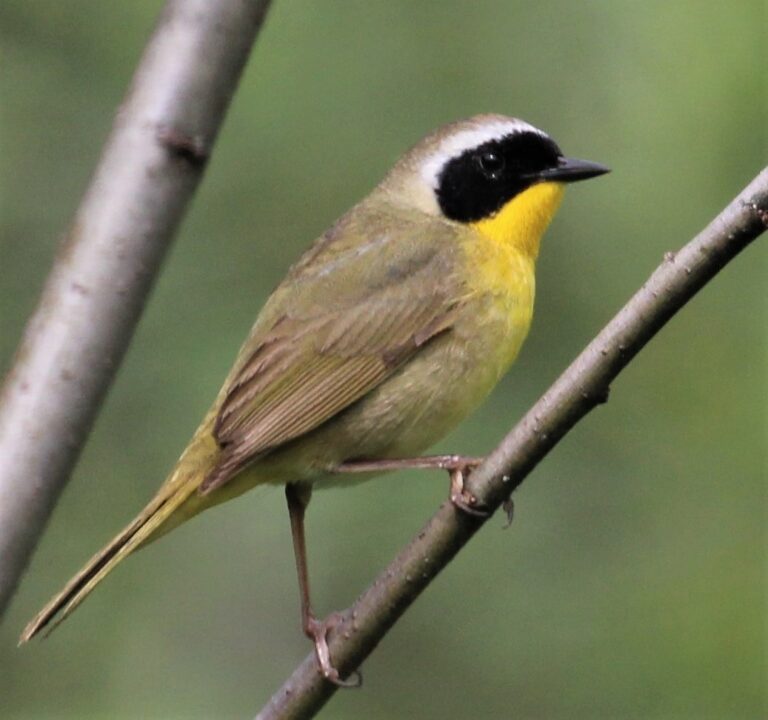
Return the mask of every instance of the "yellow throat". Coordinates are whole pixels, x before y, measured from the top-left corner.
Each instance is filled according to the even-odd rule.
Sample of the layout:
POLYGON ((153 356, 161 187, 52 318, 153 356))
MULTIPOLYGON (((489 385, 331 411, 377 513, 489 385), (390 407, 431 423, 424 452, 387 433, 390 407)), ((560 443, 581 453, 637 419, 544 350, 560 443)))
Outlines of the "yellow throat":
POLYGON ((489 293, 505 301, 509 306, 508 311, 515 307, 520 314, 520 319, 526 326, 532 312, 534 285, 534 268, 541 238, 557 209, 563 196, 564 188, 562 183, 548 182, 532 186, 513 198, 494 215, 470 225, 477 233, 463 245, 471 270, 469 282, 471 289, 481 294, 489 293))
POLYGON ((558 208, 564 194, 564 184, 555 182, 544 182, 532 186, 514 197, 494 215, 473 224, 474 228, 495 243, 522 254, 534 261, 537 257, 541 238, 558 208))

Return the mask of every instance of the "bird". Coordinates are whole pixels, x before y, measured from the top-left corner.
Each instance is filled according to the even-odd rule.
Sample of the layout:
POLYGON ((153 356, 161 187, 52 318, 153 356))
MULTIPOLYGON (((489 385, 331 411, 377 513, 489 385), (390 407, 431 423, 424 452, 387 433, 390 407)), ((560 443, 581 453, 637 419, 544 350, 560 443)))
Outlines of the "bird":
POLYGON ((543 234, 557 210, 567 184, 608 173, 606 166, 566 156, 547 133, 520 119, 497 114, 483 114, 445 125, 429 134, 405 153, 369 194, 344 214, 304 252, 263 306, 213 404, 163 484, 144 509, 76 574, 24 629, 19 644, 62 622, 125 557, 202 511, 260 485, 285 486, 300 593, 303 631, 314 643, 319 670, 331 683, 346 684, 330 658, 327 637, 335 618, 317 619, 310 601, 304 518, 313 489, 349 485, 402 467, 440 468, 451 473, 450 496, 458 512, 484 513, 464 487, 464 479, 479 460, 458 455, 419 456, 480 405, 514 361, 532 323, 536 261, 543 234))

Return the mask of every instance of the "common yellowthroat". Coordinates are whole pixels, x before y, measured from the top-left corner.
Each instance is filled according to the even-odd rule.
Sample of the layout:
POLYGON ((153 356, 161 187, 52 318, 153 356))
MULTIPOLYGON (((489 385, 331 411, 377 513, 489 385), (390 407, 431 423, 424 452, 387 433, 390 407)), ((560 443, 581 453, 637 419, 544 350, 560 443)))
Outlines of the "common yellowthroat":
POLYGON ((164 484, 147 506, 56 595, 22 632, 21 643, 66 618, 124 557, 201 511, 261 484, 285 484, 298 571, 304 631, 314 641, 321 670, 330 681, 342 682, 329 657, 326 635, 332 622, 316 620, 310 605, 303 518, 313 488, 347 483, 400 467, 439 467, 452 471, 452 499, 461 511, 480 512, 461 484, 470 460, 458 456, 414 457, 447 433, 482 402, 515 359, 531 323, 534 295, 534 268, 541 237, 557 209, 566 184, 608 172, 602 165, 566 157, 547 134, 520 120, 499 115, 481 115, 437 129, 406 153, 373 191, 322 235, 290 270, 261 311, 215 401, 164 484))

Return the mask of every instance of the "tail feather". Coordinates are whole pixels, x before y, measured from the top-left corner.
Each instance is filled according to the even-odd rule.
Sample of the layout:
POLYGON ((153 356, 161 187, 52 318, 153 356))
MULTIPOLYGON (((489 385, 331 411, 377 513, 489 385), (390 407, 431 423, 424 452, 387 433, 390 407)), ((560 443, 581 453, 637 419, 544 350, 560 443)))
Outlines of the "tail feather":
POLYGON ((48 634, 76 609, 80 604, 118 563, 154 536, 158 535, 157 530, 194 490, 194 486, 186 488, 181 487, 171 494, 160 494, 127 526, 104 548, 91 558, 85 566, 66 585, 29 623, 20 636, 19 645, 24 644, 45 629, 48 634))

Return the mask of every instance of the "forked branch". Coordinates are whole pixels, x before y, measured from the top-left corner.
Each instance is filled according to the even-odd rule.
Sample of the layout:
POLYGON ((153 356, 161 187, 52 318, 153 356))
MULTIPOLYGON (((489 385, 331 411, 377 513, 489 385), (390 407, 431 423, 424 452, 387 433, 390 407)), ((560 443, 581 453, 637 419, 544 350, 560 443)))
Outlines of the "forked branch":
MULTIPOLYGON (((496 510, 561 438, 596 405, 606 400, 611 382, 668 320, 733 258, 768 227, 768 169, 764 170, 693 240, 676 253, 668 253, 655 272, 468 479, 467 487, 481 506, 496 510)), ((344 675, 357 668, 416 598, 486 521, 459 511, 447 500, 406 548, 389 565, 343 616, 328 640, 334 664, 344 675)), ((257 716, 257 720, 312 718, 338 688, 321 677, 314 652, 303 661, 257 716)))

